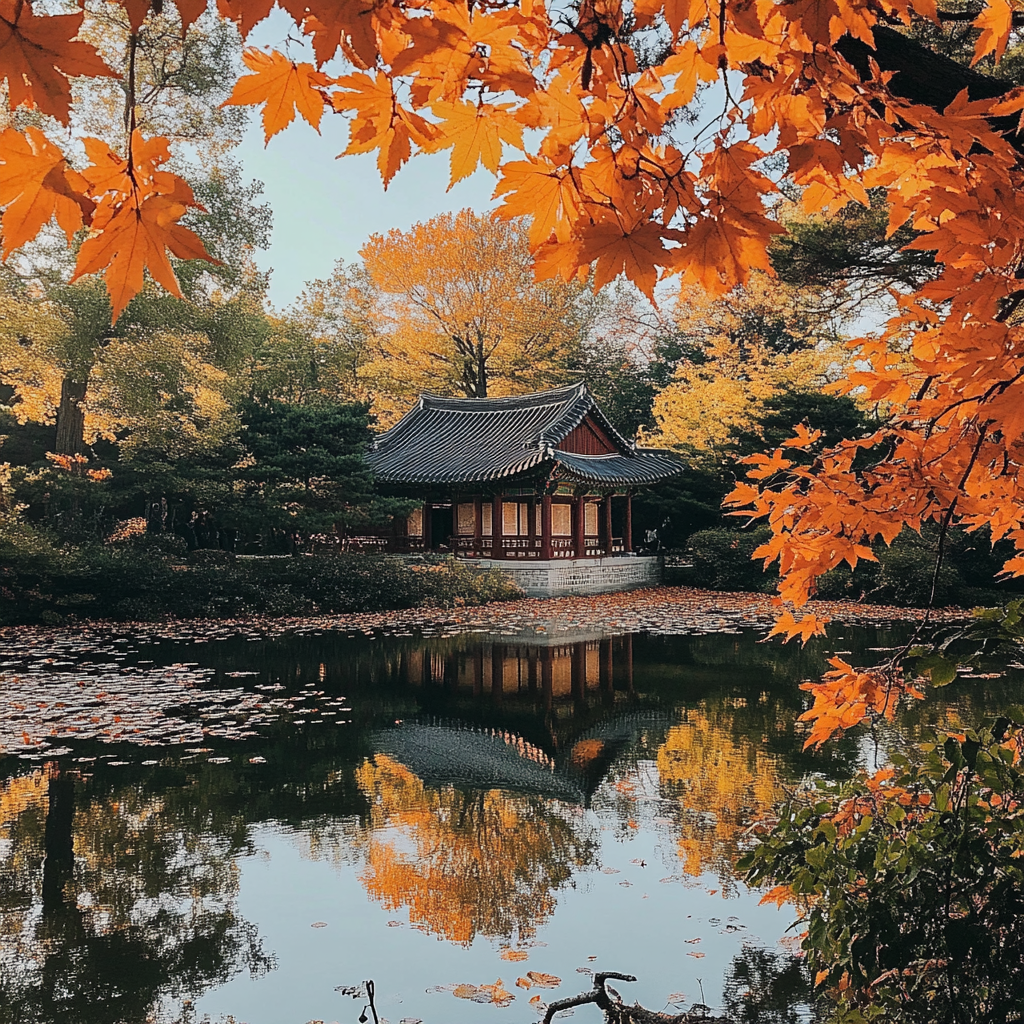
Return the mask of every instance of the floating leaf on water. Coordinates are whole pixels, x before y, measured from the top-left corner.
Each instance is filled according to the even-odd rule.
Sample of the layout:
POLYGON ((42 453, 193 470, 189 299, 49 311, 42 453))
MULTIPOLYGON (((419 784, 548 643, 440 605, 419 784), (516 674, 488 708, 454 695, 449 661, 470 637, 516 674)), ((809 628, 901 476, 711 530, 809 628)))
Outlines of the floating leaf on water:
POLYGON ((706 954, 702 952, 689 951, 686 955, 696 958, 704 958, 706 954))
POLYGON ((671 994, 667 998, 667 1003, 673 1005, 680 1005, 685 1001, 686 997, 685 993, 681 992, 676 992, 671 994))
POLYGON ((561 984, 561 978, 554 975, 541 972, 529 971, 526 975, 535 986, 546 988, 554 988, 561 984))
POLYGON ((527 951, 520 949, 515 949, 509 948, 504 950, 499 954, 501 959, 508 961, 523 961, 528 959, 529 955, 527 951))
POLYGON ((518 977, 515 982, 516 986, 522 988, 527 989, 531 988, 533 983, 527 978, 523 977, 518 977))
POLYGON ((311 927, 317 929, 328 927, 327 922, 320 921, 311 923, 311 927))

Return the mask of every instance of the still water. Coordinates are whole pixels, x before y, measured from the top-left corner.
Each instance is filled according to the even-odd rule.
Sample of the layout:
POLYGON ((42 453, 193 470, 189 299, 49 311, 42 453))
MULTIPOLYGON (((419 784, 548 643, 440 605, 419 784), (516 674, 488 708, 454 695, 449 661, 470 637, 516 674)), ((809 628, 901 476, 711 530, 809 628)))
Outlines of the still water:
MULTIPOLYGON (((814 774, 837 778, 886 753, 887 736, 852 735, 820 754, 802 752, 800 681, 821 673, 826 649, 761 644, 750 631, 696 636, 346 636, 324 632, 267 639, 222 635, 214 642, 125 637, 106 647, 82 643, 7 661, 5 686, 36 680, 15 717, 52 712, 39 694, 89 692, 89 685, 193 673, 206 704, 164 698, 158 713, 141 705, 156 698, 139 683, 113 721, 130 730, 111 746, 85 727, 64 747, 0 759, 0 1024, 139 1024, 153 1019, 288 1024, 357 1021, 366 1001, 350 992, 372 978, 381 1019, 412 1022, 535 1021, 542 1003, 588 989, 587 970, 615 970, 639 976, 621 991, 651 1008, 679 1012, 697 1002, 753 1022, 809 1020, 789 910, 766 906, 734 876, 733 860, 785 789, 814 774), (192 737, 167 735, 189 725, 192 737)), ((924 736, 931 724, 970 720, 1024 690, 1020 673, 994 679, 956 683, 904 717, 904 735, 924 736)), ((902 627, 841 629, 828 643, 863 664, 903 636, 902 627)), ((66 696, 53 705, 65 718, 76 710, 66 696)), ((596 1009, 583 1007, 575 1019, 598 1021, 596 1009)), ((79 707, 81 722, 104 723, 79 707)))

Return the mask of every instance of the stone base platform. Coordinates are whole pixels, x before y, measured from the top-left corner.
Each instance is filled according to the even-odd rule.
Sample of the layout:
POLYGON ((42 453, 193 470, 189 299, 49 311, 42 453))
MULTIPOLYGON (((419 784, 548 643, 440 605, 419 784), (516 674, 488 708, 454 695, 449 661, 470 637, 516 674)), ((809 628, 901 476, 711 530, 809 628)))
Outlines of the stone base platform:
POLYGON ((505 573, 530 597, 554 597, 603 593, 657 585, 661 582, 661 564, 656 556, 620 556, 598 558, 518 561, 485 559, 472 559, 467 561, 483 570, 495 568, 505 573))

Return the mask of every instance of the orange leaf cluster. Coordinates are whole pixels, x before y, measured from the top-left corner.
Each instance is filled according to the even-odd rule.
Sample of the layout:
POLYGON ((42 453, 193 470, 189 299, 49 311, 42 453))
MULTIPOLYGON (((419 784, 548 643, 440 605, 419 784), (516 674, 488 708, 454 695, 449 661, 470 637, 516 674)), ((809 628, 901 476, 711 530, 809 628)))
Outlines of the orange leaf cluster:
POLYGON ((800 716, 800 720, 813 723, 803 748, 819 746, 834 735, 860 724, 872 715, 893 720, 901 696, 923 699, 923 694, 914 686, 897 677, 891 670, 869 669, 859 671, 836 655, 829 660, 834 669, 825 674, 821 681, 803 683, 800 687, 813 696, 813 706, 800 716))

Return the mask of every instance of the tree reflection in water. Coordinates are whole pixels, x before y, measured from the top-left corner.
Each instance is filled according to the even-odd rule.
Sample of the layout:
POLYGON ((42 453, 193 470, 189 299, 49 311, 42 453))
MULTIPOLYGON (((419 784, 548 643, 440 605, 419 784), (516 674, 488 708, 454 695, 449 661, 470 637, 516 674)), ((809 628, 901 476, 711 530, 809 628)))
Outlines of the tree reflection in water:
POLYGON ((360 839, 366 857, 362 880, 369 894, 391 911, 408 908, 411 924, 445 939, 468 946, 479 935, 511 941, 529 940, 555 909, 555 892, 596 859, 597 838, 586 833, 581 815, 543 797, 496 790, 463 791, 452 786, 428 787, 411 771, 385 754, 376 754, 357 769, 357 778, 372 807, 360 839))
POLYGON ((47 769, 9 779, 0 792, 0 1024, 142 1024, 168 999, 192 998, 211 986, 224 982, 246 966, 256 976, 273 966, 260 946, 255 927, 237 916, 233 908, 238 888, 237 858, 245 850, 236 841, 201 827, 199 801, 171 810, 162 799, 131 785, 107 790, 52 763, 47 769))

